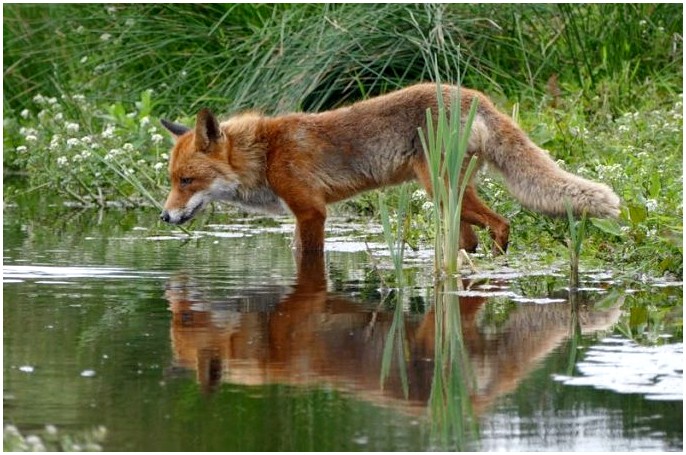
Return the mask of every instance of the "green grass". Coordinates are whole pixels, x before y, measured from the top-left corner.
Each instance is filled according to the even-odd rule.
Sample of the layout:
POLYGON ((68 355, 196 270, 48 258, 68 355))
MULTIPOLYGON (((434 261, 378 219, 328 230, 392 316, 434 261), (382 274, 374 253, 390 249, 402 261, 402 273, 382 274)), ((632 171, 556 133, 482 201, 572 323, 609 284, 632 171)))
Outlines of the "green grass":
POLYGON ((465 190, 476 165, 474 157, 469 163, 465 161, 471 128, 476 114, 477 105, 476 98, 472 103, 469 111, 464 117, 464 125, 462 121, 462 102, 458 92, 448 101, 450 108, 446 107, 441 88, 440 79, 438 79, 437 88, 438 112, 432 113, 429 108, 426 113, 426 130, 419 128, 419 135, 428 165, 432 189, 433 224, 436 231, 434 245, 435 256, 434 260, 436 275, 447 274, 451 276, 459 272, 460 265, 459 260, 460 226, 462 202, 465 190))
MULTIPOLYGON (((167 191, 166 160, 171 141, 161 130, 157 119, 165 117, 189 123, 201 105, 225 114, 252 107, 274 114, 292 110, 323 110, 426 80, 462 80, 465 85, 486 92, 504 112, 512 113, 535 142, 545 148, 570 171, 610 184, 625 204, 619 226, 590 220, 583 255, 631 272, 681 275, 683 268, 682 221, 683 65, 682 4, 515 5, 353 5, 156 4, 152 5, 3 5, 4 53, 4 144, 5 198, 11 201, 19 192, 32 191, 54 194, 75 205, 158 205, 167 191), (457 62, 470 69, 460 74, 457 62)), ((533 250, 561 257, 566 254, 564 220, 555 220, 524 210, 508 195, 495 176, 482 177, 481 195, 492 207, 512 221, 510 255, 533 250)), ((413 216, 404 237, 413 245, 432 242, 435 234, 432 206, 415 186, 409 202, 413 216)), ((375 215, 380 211, 376 195, 368 193, 349 202, 340 208, 375 215)), ((399 193, 387 191, 388 205, 395 207, 399 193)), ((484 232, 482 244, 490 244, 484 232)))

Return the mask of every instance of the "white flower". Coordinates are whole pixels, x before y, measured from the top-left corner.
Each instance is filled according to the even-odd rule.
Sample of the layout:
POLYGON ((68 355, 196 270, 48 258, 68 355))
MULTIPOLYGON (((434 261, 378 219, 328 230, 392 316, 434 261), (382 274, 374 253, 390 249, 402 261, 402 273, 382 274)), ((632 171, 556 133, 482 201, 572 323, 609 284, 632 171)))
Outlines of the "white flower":
POLYGON ((115 129, 114 125, 108 124, 105 129, 101 134, 103 138, 112 138, 114 135, 114 129, 115 129))
POLYGON ((426 211, 430 211, 433 210, 434 206, 433 202, 429 201, 426 201, 422 206, 422 210, 426 211))
POLYGON ((30 117, 30 111, 27 109, 23 109, 20 114, 22 118, 26 119, 30 117))
POLYGON ((83 137, 82 136, 81 141, 85 144, 90 144, 92 143, 92 139, 91 136, 88 135, 83 137))
POLYGON ((80 61, 81 64, 85 64, 88 60, 88 56, 85 56, 81 58, 80 61))
POLYGON ((40 94, 38 94, 33 97, 33 101, 37 103, 38 104, 42 104, 45 102, 45 98, 40 94))
POLYGON ((411 198, 414 200, 421 200, 425 199, 427 195, 425 190, 421 189, 418 189, 413 193, 411 198))
POLYGON ((161 169, 165 167, 165 164, 161 162, 158 162, 153 166, 156 171, 160 171, 161 169))
POLYGON ((80 128, 78 123, 72 123, 68 122, 67 124, 66 122, 66 129, 68 133, 74 134, 78 132, 80 128))
POLYGON ((122 148, 126 152, 133 152, 134 150, 134 146, 130 143, 125 143, 122 148))
POLYGON ((146 117, 141 118, 139 122, 141 127, 145 127, 150 124, 150 120, 149 116, 144 116, 146 117))
POLYGON ((25 138, 27 142, 35 142, 37 141, 37 137, 35 135, 31 134, 27 135, 26 138, 25 138))
POLYGON ((54 120, 60 122, 63 120, 63 115, 62 113, 58 113, 54 115, 54 120))
POLYGON ((111 149, 107 154, 104 159, 107 160, 109 160, 123 153, 121 149, 111 149))
POLYGON ((112 6, 107 6, 106 9, 107 13, 112 15, 116 13, 117 9, 116 7, 112 6))
POLYGON ((73 95, 72 98, 73 100, 80 103, 85 102, 85 96, 81 94, 75 94, 77 95, 73 95))
POLYGON ((658 206, 658 202, 654 199, 648 199, 646 202, 646 209, 649 211, 654 211, 656 210, 658 206))
POLYGON ((84 150, 81 154, 82 159, 85 159, 83 160, 90 158, 91 154, 91 152, 87 150, 84 150))
POLYGON ((18 153, 25 153, 27 151, 27 147, 25 146, 19 146, 15 148, 18 153))
POLYGON ((107 41, 111 39, 112 35, 108 33, 104 33, 100 36, 100 40, 105 41, 107 41))
POLYGON ((162 142, 164 139, 164 137, 162 135, 158 134, 153 134, 151 137, 151 139, 154 144, 158 144, 162 142))
POLYGON ((47 100, 50 105, 56 105, 57 103, 57 99, 56 97, 52 97, 48 99, 47 100))
POLYGON ((80 144, 80 140, 77 138, 70 138, 68 139, 67 140, 67 145, 70 149, 71 148, 78 146, 80 144))
POLYGON ((67 164, 68 163, 68 159, 64 156, 61 156, 57 158, 57 163, 59 166, 63 166, 67 164))
POLYGON ((82 34, 85 30, 85 29, 82 25, 80 26, 76 29, 76 31, 78 34, 82 34))
POLYGON ((169 159, 169 155, 166 153, 162 153, 161 156, 162 159, 167 160, 169 159))
POLYGON ((49 147, 51 151, 56 151, 60 149, 61 147, 60 143, 59 143, 61 138, 60 136, 56 134, 51 140, 50 145, 49 147))

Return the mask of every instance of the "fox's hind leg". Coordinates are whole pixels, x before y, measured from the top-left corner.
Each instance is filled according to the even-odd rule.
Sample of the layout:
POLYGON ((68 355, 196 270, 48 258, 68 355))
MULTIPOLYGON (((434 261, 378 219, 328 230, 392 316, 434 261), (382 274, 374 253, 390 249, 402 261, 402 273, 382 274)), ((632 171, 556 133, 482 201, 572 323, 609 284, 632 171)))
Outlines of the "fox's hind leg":
MULTIPOLYGON (((472 227, 469 223, 464 221, 464 214, 460 226, 460 248, 465 250, 471 253, 475 252, 478 246, 478 238, 472 227)), ((433 192, 431 181, 430 174, 425 160, 421 159, 415 164, 414 169, 416 177, 420 184, 425 188, 427 194, 431 199, 433 192)), ((464 201, 463 203, 463 212, 464 210, 464 201)))
POLYGON ((481 227, 488 228, 492 239, 494 240, 493 253, 498 254, 504 253, 507 249, 509 238, 509 222, 503 217, 492 210, 480 200, 473 185, 469 185, 466 190, 463 201, 461 217, 461 221, 481 227))

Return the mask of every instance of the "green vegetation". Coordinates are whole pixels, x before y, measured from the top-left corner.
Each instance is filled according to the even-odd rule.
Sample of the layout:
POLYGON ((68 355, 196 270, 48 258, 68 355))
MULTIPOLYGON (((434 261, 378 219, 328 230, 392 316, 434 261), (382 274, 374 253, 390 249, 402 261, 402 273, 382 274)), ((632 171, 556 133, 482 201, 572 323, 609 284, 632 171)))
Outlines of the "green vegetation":
MULTIPOLYGON (((210 5, 4 5, 4 164, 6 201, 28 191, 56 195, 75 205, 148 205, 161 202, 166 191, 166 154, 171 142, 158 125, 161 116, 189 123, 200 105, 227 114, 252 107, 271 114, 293 110, 323 110, 426 80, 463 81, 464 85, 487 92, 504 111, 512 114, 530 136, 574 173, 610 184, 624 201, 620 226, 592 219, 587 229, 583 255, 635 273, 682 275, 682 215, 682 118, 683 6, 679 4, 513 5, 287 5, 214 4, 210 5), (438 62, 438 75, 432 73, 433 61, 438 62)), ((566 255, 565 220, 554 220, 522 209, 491 175, 482 179, 481 193, 490 206, 513 221, 511 253, 544 251, 557 258, 566 255)), ((413 214, 406 236, 410 244, 433 241, 433 208, 421 190, 413 190, 410 203, 413 214)), ((378 213, 377 195, 364 195, 341 206, 341 210, 378 213)), ((398 192, 388 191, 387 200, 394 207, 398 192)), ((482 244, 490 248, 488 236, 482 233, 482 244)))
POLYGON ((433 224, 436 230, 435 239, 435 254, 434 263, 437 277, 443 272, 454 277, 459 271, 459 263, 460 225, 462 202, 467 185, 476 165, 476 160, 473 156, 463 173, 463 163, 466 156, 470 133, 476 113, 477 103, 476 98, 472 103, 463 126, 462 124, 461 101, 459 94, 449 101, 451 110, 446 109, 441 91, 437 85, 438 111, 435 118, 430 109, 427 110, 427 131, 419 130, 420 138, 429 168, 433 197, 433 224))

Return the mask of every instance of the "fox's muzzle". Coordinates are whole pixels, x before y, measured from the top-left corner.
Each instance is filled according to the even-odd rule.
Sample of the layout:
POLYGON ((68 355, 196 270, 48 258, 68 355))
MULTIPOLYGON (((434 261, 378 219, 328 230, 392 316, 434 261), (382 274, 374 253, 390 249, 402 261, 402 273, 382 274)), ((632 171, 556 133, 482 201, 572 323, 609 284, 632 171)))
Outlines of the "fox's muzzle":
POLYGON ((160 219, 165 222, 170 224, 179 225, 184 223, 194 217, 197 212, 202 208, 202 203, 194 207, 190 212, 177 210, 163 210, 160 215, 160 219))
POLYGON ((171 218, 169 213, 167 210, 163 210, 160 215, 160 219, 165 222, 167 223, 171 223, 171 218))

